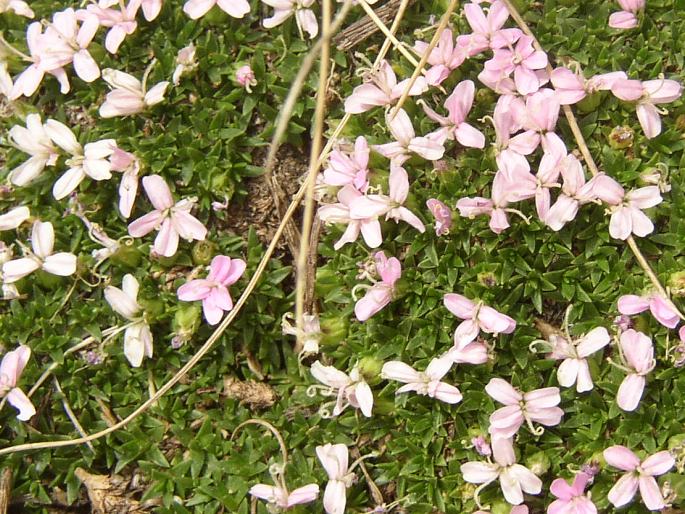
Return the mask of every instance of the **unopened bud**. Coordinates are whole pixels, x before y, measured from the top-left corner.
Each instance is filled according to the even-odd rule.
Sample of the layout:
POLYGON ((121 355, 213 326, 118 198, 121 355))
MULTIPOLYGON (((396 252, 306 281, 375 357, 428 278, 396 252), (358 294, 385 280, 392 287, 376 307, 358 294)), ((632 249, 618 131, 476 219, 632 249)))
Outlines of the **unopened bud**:
POLYGON ((627 148, 632 147, 634 139, 634 132, 632 128, 627 126, 616 126, 611 132, 609 136, 609 145, 614 149, 623 149, 627 148))
POLYGON ((549 469, 551 465, 551 461, 544 451, 539 451, 529 456, 526 460, 526 465, 535 475, 540 476, 546 473, 549 469))
POLYGON ((191 252, 193 263, 196 265, 209 265, 216 252, 216 244, 208 240, 202 240, 194 242, 191 252))

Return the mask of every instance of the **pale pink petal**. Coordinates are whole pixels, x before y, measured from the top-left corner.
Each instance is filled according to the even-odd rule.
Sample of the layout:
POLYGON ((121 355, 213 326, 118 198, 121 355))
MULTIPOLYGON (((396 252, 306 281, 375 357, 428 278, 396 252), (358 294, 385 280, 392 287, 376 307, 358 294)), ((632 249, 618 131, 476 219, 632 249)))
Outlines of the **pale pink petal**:
POLYGON ((249 3, 245 0, 218 0, 217 3, 221 9, 227 13, 231 16, 235 18, 243 18, 250 11, 250 7, 249 3))
POLYGON ((308 484, 308 485, 298 488, 290 492, 287 502, 287 507, 311 502, 315 501, 319 493, 319 488, 318 484, 308 484))
POLYGON ((197 19, 201 17, 205 14, 216 4, 216 0, 189 0, 184 4, 183 11, 192 19, 197 19))
POLYGON ((66 197, 76 189, 85 177, 85 172, 82 166, 76 166, 69 169, 57 180, 53 186, 52 192, 55 199, 60 200, 66 197))
POLYGON ((429 396, 446 403, 451 404, 456 404, 460 402, 463 397, 459 389, 452 385, 442 382, 432 382, 429 386, 429 396))
POLYGON ((197 240, 204 240, 207 234, 207 229, 199 220, 184 210, 178 209, 173 209, 170 219, 175 231, 182 238, 188 241, 197 240))
POLYGON ((613 84, 611 88, 612 93, 618 98, 625 101, 637 101, 643 94, 643 85, 639 80, 617 79, 613 84))
POLYGON ((479 333, 480 329, 478 323, 474 320, 465 320, 456 328, 454 336, 454 343, 456 347, 460 348, 474 340, 475 340, 479 333))
POLYGON ((620 408, 625 411, 634 411, 638 406, 644 390, 645 384, 645 377, 635 374, 628 374, 620 385, 617 395, 617 403, 620 408))
POLYGON ((345 101, 345 112, 349 114, 357 114, 365 112, 376 106, 380 106, 390 104, 391 100, 386 93, 371 83, 358 86, 354 89, 352 93, 345 101))
POLYGON ((179 240, 179 234, 174 228, 169 218, 164 219, 154 242, 154 249, 157 254, 167 257, 173 256, 177 251, 179 240))
POLYGON ((87 50, 82 50, 74 54, 73 61, 74 70, 79 77, 86 82, 92 82, 100 77, 100 70, 97 64, 91 55, 87 50))
POLYGON ((36 412, 35 408, 26 394, 20 388, 13 388, 7 395, 7 401, 13 406, 19 410, 19 413, 16 418, 23 421, 28 421, 36 412))
POLYGON ((232 310, 233 306, 233 301, 226 287, 220 285, 213 288, 209 296, 211 299, 212 303, 224 311, 228 311, 232 310))
POLYGON ((584 392, 589 391, 593 389, 593 383, 588 364, 586 360, 583 359, 579 361, 579 367, 577 380, 577 384, 576 388, 577 392, 584 392))
MULTIPOLYGON (((378 248, 382 243, 381 223, 376 219, 371 220, 361 220, 360 229, 365 243, 371 248, 378 248)), ((353 240, 356 240, 356 235, 353 240)))
POLYGON ((363 415, 367 417, 371 417, 372 413, 373 401, 373 395, 371 390, 369 386, 366 382, 362 381, 357 383, 354 389, 354 394, 361 410, 363 415))
POLYGON ((348 375, 332 366, 324 366, 318 360, 312 364, 310 371, 315 379, 324 384, 337 389, 343 388, 350 384, 350 379, 348 375))
POLYGON ((137 302, 135 298, 118 288, 113 286, 108 286, 105 288, 104 295, 106 300, 112 308, 114 310, 125 318, 131 320, 135 318, 141 310, 141 306, 137 302))
POLYGON ((635 295, 623 295, 618 300, 617 306, 620 313, 627 315, 634 315, 643 312, 648 309, 650 305, 649 300, 635 295))
POLYGON ((631 235, 632 229, 632 224, 631 209, 624 207, 620 207, 612 213, 609 226, 609 232, 611 236, 617 239, 625 240, 631 235))
POLYGON ((492 378, 485 387, 486 392, 495 400, 505 405, 515 405, 523 399, 523 396, 507 382, 500 378, 492 378))
POLYGON ((3 263, 2 268, 2 278, 4 283, 9 284, 15 282, 28 275, 34 271, 40 268, 40 263, 33 259, 29 258, 22 258, 14 260, 3 263))
POLYGON ((363 322, 367 320, 386 306, 391 301, 392 297, 391 291, 388 287, 381 284, 377 284, 368 290, 365 296, 356 302, 354 310, 356 316, 359 321, 363 322))
POLYGON ((494 481, 498 476, 498 472, 497 465, 483 462, 468 462, 461 465, 460 469, 464 480, 467 482, 477 484, 488 483, 494 481))
POLYGON ((649 304, 652 315, 665 327, 673 329, 677 326, 680 320, 678 312, 670 301, 665 300, 662 296, 654 295, 650 300, 649 304))
POLYGON ((488 333, 498 334, 503 333, 507 334, 512 333, 516 326, 516 322, 510 317, 501 313, 490 307, 484 305, 480 307, 478 314, 478 321, 482 330, 488 333))
POLYGON ((625 11, 620 11, 611 14, 608 23, 610 27, 620 29, 630 29, 638 26, 638 21, 636 15, 633 13, 625 11))
POLYGON ((46 272, 60 276, 69 276, 75 273, 77 265, 77 259, 74 254, 63 252, 59 252, 45 258, 42 267, 46 272))
POLYGON ((665 474, 676 464, 673 454, 669 451, 662 451, 650 456, 645 459, 640 466, 644 474, 654 476, 665 474))
POLYGON ((480 131, 467 123, 462 123, 455 129, 455 137, 460 144, 466 147, 483 149, 485 145, 485 137, 480 131))
POLYGON ((171 192, 165 180, 160 175, 151 175, 143 177, 142 182, 147 195, 155 209, 162 211, 166 209, 171 208, 174 204, 171 192))
POLYGON ((653 232, 654 226, 652 222, 647 215, 640 210, 632 207, 628 209, 630 215, 631 223, 632 233, 640 237, 644 237, 653 232))
POLYGON ((385 363, 382 368, 381 374, 383 378, 398 381, 405 383, 419 382, 421 378, 420 374, 412 367, 400 361, 391 361, 385 363))
POLYGON ((491 443, 493 455, 495 462, 501 466, 512 466, 516 461, 512 439, 508 438, 493 438, 491 443))
POLYGON ((603 454, 604 458, 609 465, 624 471, 634 471, 640 464, 640 460, 631 450, 624 446, 620 445, 616 445, 604 450, 603 454))
POLYGON ((655 137, 661 133, 661 120, 657 108, 653 105, 649 103, 641 103, 636 106, 636 113, 646 137, 650 139, 655 137))
POLYGON ((511 474, 519 483, 523 491, 529 494, 540 494, 542 487, 542 481, 531 471, 525 467, 519 464, 513 464, 510 469, 511 474))
POLYGON ((128 225, 128 233, 133 237, 141 237, 158 228, 165 219, 160 211, 155 210, 137 219, 128 225))
POLYGON ((214 325, 218 324, 223 316, 224 312, 222 308, 215 303, 214 297, 211 294, 204 298, 202 302, 203 313, 205 318, 210 325, 214 325))
POLYGON ((552 483, 550 487, 550 492, 555 495, 558 499, 568 501, 572 499, 577 493, 565 480, 561 478, 556 478, 552 483))
POLYGON ((203 279, 195 279, 179 287, 177 294, 180 301, 194 301, 201 300, 209 296, 213 286, 211 281, 203 279))
POLYGON ((562 362, 557 371, 557 377, 559 384, 563 387, 571 387, 576 381, 580 363, 579 359, 569 358, 562 362))
POLYGON ((611 339, 609 334, 605 327, 596 327, 585 335, 577 346, 577 350, 579 357, 584 358, 594 353, 600 349, 605 347, 611 339))
POLYGON ((651 476, 647 476, 641 475, 638 480, 640 493, 645 506, 650 510, 662 510, 665 506, 665 502, 660 488, 655 479, 651 476))
POLYGON ((609 501, 617 508, 627 504, 633 499, 638 489, 638 479, 636 475, 632 473, 627 473, 621 477, 611 489, 608 494, 609 501))
POLYGON ((34 254, 41 258, 45 258, 52 253, 54 245, 54 229, 51 222, 47 222, 35 221, 32 228, 31 243, 34 254))
POLYGON ((467 298, 461 295, 453 293, 449 294, 445 294, 443 298, 443 303, 452 314, 462 319, 471 319, 473 315, 476 304, 467 298))

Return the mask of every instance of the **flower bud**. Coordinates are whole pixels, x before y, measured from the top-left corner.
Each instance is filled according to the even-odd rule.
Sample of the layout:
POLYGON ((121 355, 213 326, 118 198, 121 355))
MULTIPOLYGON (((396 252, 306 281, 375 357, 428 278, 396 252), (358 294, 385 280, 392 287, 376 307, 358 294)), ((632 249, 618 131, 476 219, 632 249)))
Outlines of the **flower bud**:
POLYGON ((201 304, 198 303, 180 304, 172 322, 172 328, 176 335, 175 337, 180 341, 184 342, 190 340, 199 328, 201 319, 201 304))
POLYGON ((150 299, 138 298, 138 302, 146 313, 153 319, 158 317, 162 315, 165 310, 165 305, 163 301, 157 298, 150 299))
POLYGON ((685 296, 685 271, 681 271, 670 274, 672 275, 669 278, 668 282, 670 289, 671 294, 675 296, 685 296))
POLYGON ((321 344, 330 346, 338 344, 347 337, 349 323, 347 317, 343 317, 338 313, 328 313, 320 315, 320 324, 322 335, 321 340, 321 344))
POLYGON ((484 272, 478 273, 477 278, 478 282, 487 288, 491 288, 497 286, 497 280, 496 275, 492 272, 486 271, 488 272, 484 272))
POLYGON ((236 79, 239 84, 246 89, 247 93, 251 92, 251 87, 255 86, 257 82, 254 72, 250 66, 251 65, 245 65, 236 70, 236 79))
POLYGON ((675 121, 676 130, 677 129, 681 132, 685 132, 685 114, 682 114, 678 115, 675 121))
POLYGON ((375 357, 366 356, 360 359, 358 366, 360 373, 366 382, 370 384, 370 385, 378 382, 380 378, 380 375, 383 364, 383 362, 375 357))
POLYGON ((136 248, 131 240, 123 244, 120 244, 118 249, 115 253, 111 255, 110 260, 117 265, 129 268, 136 268, 140 263, 141 255, 137 248, 136 248))
POLYGON ((622 149, 629 148, 633 146, 634 138, 634 133, 633 129, 627 126, 618 126, 613 129, 609 135, 609 145, 614 149, 622 149))
POLYGON ((209 240, 201 240, 194 243, 191 252, 193 263, 196 265, 209 265, 212 259, 216 253, 217 245, 209 240))

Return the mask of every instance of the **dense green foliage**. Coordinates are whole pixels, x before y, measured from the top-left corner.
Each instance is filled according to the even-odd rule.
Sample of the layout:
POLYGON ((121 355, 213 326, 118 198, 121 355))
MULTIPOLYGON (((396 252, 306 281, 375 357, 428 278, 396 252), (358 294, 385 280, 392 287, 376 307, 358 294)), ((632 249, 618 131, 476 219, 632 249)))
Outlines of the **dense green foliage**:
MULTIPOLYGON (((244 427, 233 441, 229 436, 238 424, 255 416, 268 420, 281 431, 291 455, 286 475, 290 488, 326 479, 313 447, 332 441, 358 448, 362 455, 379 452, 365 464, 388 502, 401 498, 408 513, 471 512, 473 486, 464 483, 458 466, 465 461, 481 459, 470 446, 473 435, 484 434, 495 405, 482 388, 495 375, 525 390, 556 385, 556 363, 530 351, 529 342, 539 338, 536 317, 558 326, 568 305, 573 304, 571 333, 580 335, 599 325, 611 329, 619 295, 640 293, 651 285, 624 243, 610 238, 602 206, 588 205, 561 231, 555 234, 532 217, 529 225, 516 218, 500 237, 488 230, 486 219, 455 218, 450 235, 438 238, 430 228, 422 235, 404 224, 383 223, 384 251, 402 261, 401 297, 364 324, 354 321, 352 295, 359 264, 372 254, 361 240, 334 252, 341 228, 330 227, 320 242, 316 292, 324 325, 336 333, 322 348, 323 360, 347 372, 360 358, 371 372, 386 360, 402 360, 422 370, 431 358, 449 349, 457 321, 442 304, 442 295, 453 292, 480 299, 517 320, 517 331, 496 340, 494 361, 482 366, 459 365, 445 379, 459 386, 465 400, 452 407, 422 396, 394 395, 397 385, 371 379, 375 397, 374 416, 368 420, 349 408, 338 418, 322 419, 317 412, 323 399, 305 394, 313 380, 292 349, 293 341, 281 334, 281 315, 294 309, 290 257, 273 260, 251 299, 208 357, 155 406, 124 429, 86 446, 15 454, 0 461, 15 469, 13 496, 27 499, 21 512, 45 512, 58 487, 72 503, 83 493, 73 471, 79 466, 100 474, 144 475, 144 499, 160 499, 159 512, 249 512, 248 488, 258 482, 269 483, 268 465, 280 460, 277 442, 255 426, 244 427), (221 394, 225 378, 258 379, 248 360, 258 363, 265 378, 277 393, 277 403, 263 411, 221 394)), ((198 50, 199 68, 168 93, 168 100, 141 116, 103 120, 96 113, 108 88, 101 80, 88 85, 74 76, 70 95, 61 95, 53 78, 47 78, 41 91, 2 121, 3 133, 30 111, 60 120, 73 127, 82 143, 108 137, 143 160, 143 174, 159 173, 173 185, 175 197, 198 196, 198 217, 207 224, 216 253, 245 258, 248 273, 231 289, 236 299, 265 250, 255 231, 236 233, 227 211, 212 211, 211 201, 243 202, 248 180, 259 175, 262 151, 272 133, 274 120, 310 43, 299 40, 292 20, 270 32, 258 26, 263 6, 256 1, 244 21, 231 18, 216 9, 196 22, 183 15, 180 1, 167 1, 155 22, 142 22, 114 57, 99 49, 100 66, 118 68, 140 77, 153 56, 158 60, 149 83, 170 78, 177 51, 193 40, 198 50), (234 82, 236 68, 250 62, 259 83, 249 95, 234 82)), ((22 380, 26 390, 53 361, 59 364, 54 373, 86 433, 107 427, 107 408, 116 419, 126 416, 175 373, 213 330, 203 322, 179 350, 169 346, 181 314, 199 317, 199 310, 177 300, 175 292, 195 264, 187 242, 173 259, 148 259, 151 236, 135 240, 133 257, 104 263, 97 271, 118 287, 125 272, 138 277, 145 308, 153 316, 154 358, 133 370, 123 356, 121 334, 98 351, 102 362, 88 365, 82 352, 63 357, 66 350, 90 335, 101 341, 101 330, 123 323, 103 299, 103 286, 91 272, 93 248, 82 222, 49 193, 60 169, 49 168, 36 183, 0 197, 0 213, 21 202, 55 227, 58 248, 79 254, 79 278, 55 279, 37 274, 20 281, 19 288, 26 298, 0 303, 0 333, 6 351, 24 342, 34 353, 22 380)), ((650 453, 671 447, 681 440, 685 421, 685 377, 666 355, 678 338, 645 313, 636 322, 655 341, 658 364, 636 413, 619 410, 614 397, 624 374, 596 355, 590 363, 596 389, 580 396, 573 388, 562 390, 563 422, 536 438, 524 426, 516 443, 520 461, 541 472, 544 493, 526 502, 537 513, 550 503, 549 482, 592 460, 601 460, 601 450, 615 443, 650 453)), ((553 62, 579 61, 587 75, 623 69, 633 78, 684 78, 684 0, 649 0, 640 29, 622 32, 607 28, 611 2, 549 0, 521 7, 553 62)), ((651 141, 643 136, 633 110, 606 94, 596 106, 581 105, 579 123, 599 167, 627 187, 640 186, 640 173, 653 168, 667 170, 672 189, 662 204, 648 212, 657 227, 653 236, 637 242, 664 284, 678 286, 670 279, 685 265, 685 175, 685 107, 681 101, 669 105, 662 134, 651 141), (634 131, 633 144, 622 149, 611 147, 611 131, 619 125, 634 131)), ((460 196, 487 196, 496 167, 493 152, 451 148, 447 151, 445 172, 416 157, 406 164, 412 186, 408 206, 430 224, 424 201, 435 196, 452 207, 460 196)), ((38 413, 29 424, 18 421, 9 405, 2 410, 1 446, 77 435, 50 380, 33 397, 38 413)), ((83 181, 77 197, 114 239, 126 235, 126 222, 117 215, 117 176, 110 182, 83 181)), ((306 150, 314 107, 316 73, 311 73, 288 128, 287 143, 306 150)), ((362 134, 375 144, 389 141, 380 108, 354 118, 342 134, 349 139, 362 134)), ((410 9, 398 36, 413 45, 413 31, 426 26, 430 15, 444 12, 442 2, 416 2, 410 9)), ((334 52, 337 92, 344 99, 358 83, 355 55, 334 52)), ((474 121, 492 112, 495 96, 480 85, 470 118, 493 142, 494 132, 488 123, 474 121)), ((619 475, 604 465, 591 490, 599 511, 612 511, 605 496, 619 475)), ((374 507, 362 474, 348 493, 348 510, 358 512, 374 507)), ((26 19, 4 14, 0 21, 6 39, 22 49, 26 19)), ((449 92, 460 79, 475 79, 483 61, 474 60, 457 69, 443 86, 449 92)), ((436 127, 411 100, 406 105, 419 135, 436 127)), ((25 155, 5 145, 0 151, 8 171, 25 160, 25 155)), ((386 185, 388 160, 373 156, 374 182, 386 185)), ((58 6, 47 0, 32 3, 38 17, 48 18, 58 6)), ((357 47, 372 61, 382 39, 377 36, 357 47)), ((685 497, 685 480, 674 472, 666 476, 680 499, 685 497)), ((413 69, 397 54, 391 54, 398 77, 407 77, 413 69)), ((501 494, 494 484, 481 494, 483 503, 498 504, 501 494)), ((141 188, 131 220, 146 212, 148 205, 141 188)), ((330 127, 343 115, 341 102, 330 105, 330 127)), ((573 138, 563 119, 559 129, 571 150, 573 138)), ((621 512, 648 512, 638 501, 621 512)), ((466 21, 454 15, 453 26, 465 33, 466 21)), ((16 233, 4 232, 0 236, 9 245, 16 233)), ((30 230, 26 224, 17 233, 25 241, 30 230)), ((11 60, 10 69, 16 73, 24 65, 11 60)), ((532 215, 535 206, 526 203, 523 214, 532 215)), ((320 504, 298 512, 320 511, 320 504)))

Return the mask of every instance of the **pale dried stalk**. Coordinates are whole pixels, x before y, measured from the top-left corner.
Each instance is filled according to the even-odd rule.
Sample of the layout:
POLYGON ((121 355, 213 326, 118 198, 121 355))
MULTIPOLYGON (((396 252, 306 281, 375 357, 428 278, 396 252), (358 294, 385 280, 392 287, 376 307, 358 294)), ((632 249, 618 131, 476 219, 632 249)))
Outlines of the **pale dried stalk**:
MULTIPOLYGON (((76 429, 79 434, 83 437, 87 437, 87 434, 78 420, 70 406, 70 405, 62 389, 57 377, 53 377, 53 382, 57 391, 62 397, 62 404, 65 411, 68 417, 76 429)), ((85 442, 92 452, 96 452, 91 442, 85 442)))
POLYGON ((308 256, 314 210, 314 188, 318 171, 320 167, 318 160, 321 151, 326 105, 326 97, 329 71, 330 47, 330 40, 332 35, 330 29, 331 7, 330 0, 323 0, 322 19, 322 45, 319 77, 316 100, 314 128, 310 152, 310 162, 307 177, 307 186, 297 266, 296 289, 296 328, 297 338, 294 350, 298 353, 304 346, 304 303, 307 278, 307 272, 308 256))
MULTIPOLYGON (((661 296, 665 298, 681 319, 685 321, 685 316, 670 299, 670 296, 651 267, 639 248, 631 234, 626 240, 626 242, 633 253, 638 263, 661 296)), ((592 175, 595 176, 600 172, 592 156, 572 110, 569 105, 563 105, 563 110, 580 151, 592 175)), ((521 30, 527 35, 533 39, 533 43, 537 50, 544 51, 539 42, 530 28, 510 0, 502 0, 506 6, 510 14, 521 30)), ((551 73, 552 69, 548 63, 547 68, 548 73, 551 73)))
POLYGON ((363 9, 386 37, 401 54, 414 66, 418 66, 418 63, 414 57, 394 35, 377 16, 373 10, 365 0, 358 0, 363 9))
POLYGON ((390 115, 391 121, 395 117, 408 97, 410 91, 418 77, 421 73, 432 51, 438 43, 443 32, 446 28, 450 17, 456 8, 459 0, 451 0, 429 45, 427 49, 422 56, 419 62, 416 66, 410 78, 409 82, 405 88, 398 102, 390 115))
MULTIPOLYGON (((0 456, 23 451, 70 446, 86 443, 99 439, 124 427, 151 407, 194 367, 216 343, 241 310, 260 279, 283 233, 286 224, 292 217, 306 191, 308 181, 305 181, 296 194, 284 215, 271 241, 243 293, 235 304, 233 310, 226 316, 208 339, 183 367, 152 396, 121 421, 103 430, 84 437, 62 440, 47 441, 10 446, 0 449, 0 456)), ((275 162, 275 155, 280 141, 285 131, 296 100, 304 84, 305 78, 321 49, 322 44, 320 39, 304 58, 299 71, 291 87, 287 98, 282 108, 281 113, 272 141, 269 153, 271 160, 267 159, 267 165, 272 169, 275 162)), ((332 23, 331 32, 336 33, 350 9, 351 1, 347 0, 344 4, 332 23)))

